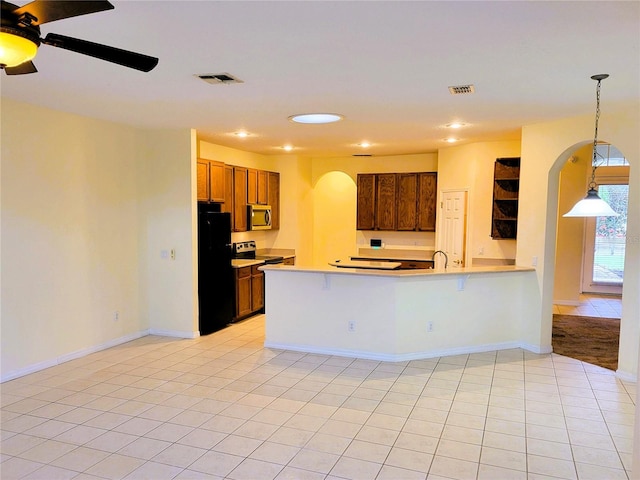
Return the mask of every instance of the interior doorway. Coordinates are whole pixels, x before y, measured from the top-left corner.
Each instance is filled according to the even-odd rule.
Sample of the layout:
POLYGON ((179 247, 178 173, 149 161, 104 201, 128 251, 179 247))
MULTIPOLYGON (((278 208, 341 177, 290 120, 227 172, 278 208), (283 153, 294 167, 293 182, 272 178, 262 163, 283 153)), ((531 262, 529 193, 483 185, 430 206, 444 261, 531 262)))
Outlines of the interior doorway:
POLYGON ((454 191, 443 191, 441 195, 441 215, 439 241, 439 249, 444 251, 447 255, 449 265, 463 268, 466 264, 466 236, 467 214, 467 190, 456 190, 454 191))

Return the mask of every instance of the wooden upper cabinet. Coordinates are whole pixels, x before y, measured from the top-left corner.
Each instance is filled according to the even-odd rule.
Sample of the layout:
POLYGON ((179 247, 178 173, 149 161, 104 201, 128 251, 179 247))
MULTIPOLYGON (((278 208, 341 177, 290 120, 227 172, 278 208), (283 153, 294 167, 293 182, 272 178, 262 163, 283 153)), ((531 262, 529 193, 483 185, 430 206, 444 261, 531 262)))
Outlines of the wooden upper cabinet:
POLYGON ((436 218, 437 172, 421 172, 418 173, 357 174, 357 230, 429 231, 435 231, 436 218))
POLYGON ((249 204, 258 204, 258 170, 250 168, 251 169, 247 169, 247 198, 246 202, 249 204))
POLYGON ((402 173, 397 175, 398 190, 397 191, 397 231, 411 231, 416 229, 417 215, 418 191, 418 175, 414 173, 402 173))
POLYGON ((418 205, 417 230, 422 231, 435 231, 436 227, 437 193, 437 173, 433 172, 418 173, 418 205))
POLYGON ((397 178, 395 173, 389 174, 378 174, 376 185, 376 208, 375 223, 378 230, 396 230, 396 209, 397 187, 397 178))
POLYGON ((233 197, 234 211, 233 215, 234 231, 247 231, 247 185, 248 169, 244 167, 234 167, 233 172, 233 180, 234 192, 233 197))
POLYGON ((224 195, 224 201, 221 208, 221 211, 231 213, 231 227, 233 232, 234 222, 234 201, 233 197, 234 189, 234 181, 233 174, 234 168, 230 165, 225 165, 224 170, 224 182, 225 186, 224 195))
POLYGON ((375 227, 375 186, 376 174, 357 174, 357 230, 373 230, 375 227))
POLYGON ((257 170, 257 203, 264 205, 270 205, 268 202, 268 182, 269 172, 261 170, 257 170))
POLYGON ((225 164, 221 162, 203 159, 197 159, 197 200, 200 202, 215 202, 219 203, 224 202, 225 193, 224 172, 225 164))
POLYGON ((197 162, 197 201, 202 202, 209 202, 209 162, 205 160, 200 160, 200 158, 197 162))
POLYGON ((272 221, 272 229, 280 229, 280 176, 278 172, 267 172, 267 197, 268 203, 271 207, 272 221))
POLYGON ((209 161, 209 197, 211 202, 216 202, 221 203, 225 201, 225 165, 223 162, 213 161, 209 161))

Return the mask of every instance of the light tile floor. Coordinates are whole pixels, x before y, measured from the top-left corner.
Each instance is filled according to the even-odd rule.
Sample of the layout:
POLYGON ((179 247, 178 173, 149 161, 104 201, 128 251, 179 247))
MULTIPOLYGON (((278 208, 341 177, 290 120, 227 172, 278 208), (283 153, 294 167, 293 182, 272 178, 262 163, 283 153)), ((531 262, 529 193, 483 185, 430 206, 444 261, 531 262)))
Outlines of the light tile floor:
POLYGON ((396 363, 264 349, 264 316, 257 316, 211 335, 189 340, 149 336, 5 383, 1 387, 1 479, 232 479, 237 480, 400 479, 627 479, 631 465, 635 384, 620 381, 610 371, 558 355, 537 355, 518 349, 396 363))
POLYGON ((580 294, 579 299, 580 304, 577 306, 554 305, 553 310, 554 314, 608 318, 621 318, 622 301, 620 296, 608 295, 586 294, 580 294))

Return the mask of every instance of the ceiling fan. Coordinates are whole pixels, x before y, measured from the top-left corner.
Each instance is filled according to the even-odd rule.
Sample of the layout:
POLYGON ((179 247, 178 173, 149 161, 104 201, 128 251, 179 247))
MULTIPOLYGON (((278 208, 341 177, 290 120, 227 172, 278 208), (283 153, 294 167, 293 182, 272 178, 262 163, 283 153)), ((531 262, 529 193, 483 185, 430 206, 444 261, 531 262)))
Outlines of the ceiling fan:
POLYGON ((9 75, 36 73, 37 69, 31 60, 35 57, 40 43, 68 50, 145 72, 152 70, 159 63, 157 58, 113 47, 53 33, 49 33, 41 39, 39 25, 58 20, 113 9, 114 7, 109 1, 103 0, 88 1, 68 0, 35 0, 21 7, 15 5, 4 0, 1 0, 0 55, 0 67, 9 75))

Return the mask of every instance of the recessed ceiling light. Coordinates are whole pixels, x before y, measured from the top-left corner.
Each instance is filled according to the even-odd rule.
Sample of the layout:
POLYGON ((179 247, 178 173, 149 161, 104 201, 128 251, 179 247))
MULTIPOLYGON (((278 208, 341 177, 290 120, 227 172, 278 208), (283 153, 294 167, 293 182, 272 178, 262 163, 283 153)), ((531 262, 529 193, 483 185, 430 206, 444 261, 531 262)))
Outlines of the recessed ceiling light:
POLYGON ((365 141, 362 142, 357 145, 363 148, 367 148, 371 146, 371 144, 369 142, 365 141))
POLYGON ((331 113, 312 113, 308 114, 299 114, 290 116, 289 120, 296 123, 311 124, 323 124, 336 122, 341 120, 344 118, 343 115, 331 113))
POLYGON ((444 139, 445 142, 450 143, 454 143, 458 141, 458 139, 451 137, 444 139))
POLYGON ((237 131, 239 132, 235 132, 234 135, 241 138, 245 138, 249 136, 250 135, 248 132, 244 131, 237 131))
POLYGON ((291 151, 293 150, 293 146, 289 145, 285 145, 281 147, 283 148, 281 149, 284 149, 286 151, 291 151))
POLYGON ((444 125, 448 128, 457 129, 466 126, 466 124, 461 122, 454 122, 444 125))

